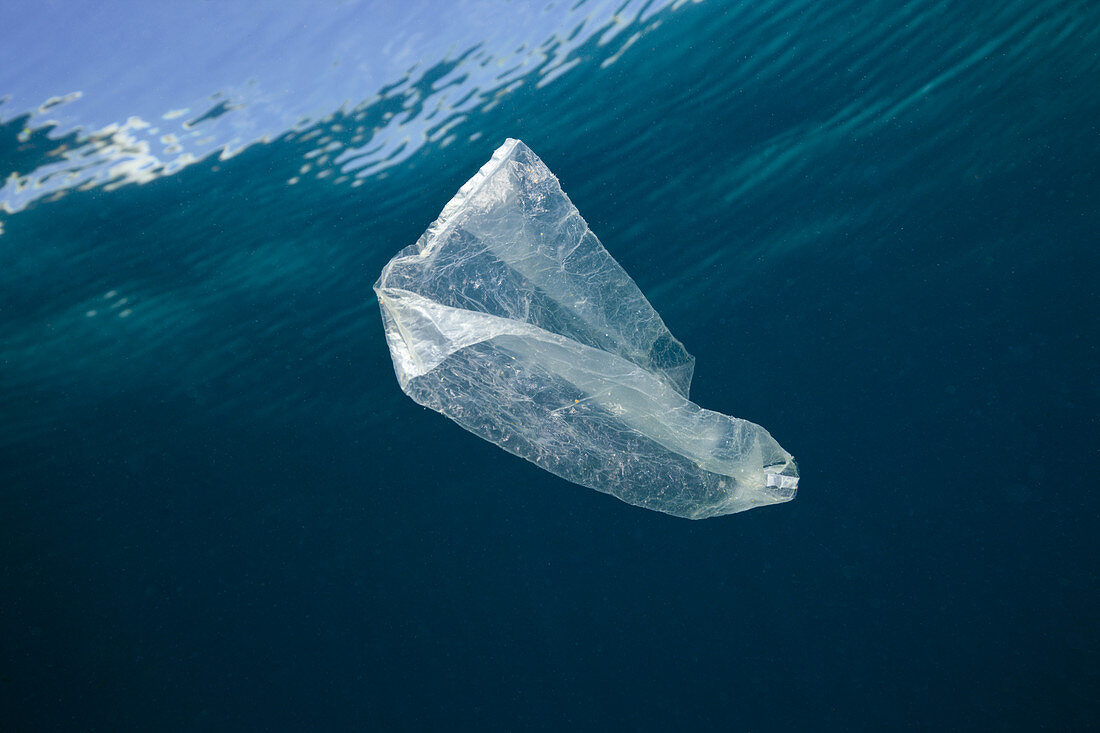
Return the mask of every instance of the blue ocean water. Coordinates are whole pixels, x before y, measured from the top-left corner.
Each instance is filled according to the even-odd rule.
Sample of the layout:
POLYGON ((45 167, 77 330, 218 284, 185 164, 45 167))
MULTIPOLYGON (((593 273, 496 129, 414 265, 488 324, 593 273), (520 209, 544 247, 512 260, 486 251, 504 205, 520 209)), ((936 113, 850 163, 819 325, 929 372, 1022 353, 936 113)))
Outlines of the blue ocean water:
POLYGON ((0 703, 14 730, 394 729, 1075 730, 1097 728, 1098 671, 1097 280, 1100 275, 1100 10, 1092 3, 683 3, 466 3, 227 4, 30 6, 11 13, 0 63, 0 368, 0 703), (587 221, 696 359, 694 401, 763 425, 797 456, 803 479, 795 502, 697 523, 645 511, 548 475, 412 403, 396 385, 371 287, 385 261, 416 238, 506 136, 523 139, 548 165, 587 221))

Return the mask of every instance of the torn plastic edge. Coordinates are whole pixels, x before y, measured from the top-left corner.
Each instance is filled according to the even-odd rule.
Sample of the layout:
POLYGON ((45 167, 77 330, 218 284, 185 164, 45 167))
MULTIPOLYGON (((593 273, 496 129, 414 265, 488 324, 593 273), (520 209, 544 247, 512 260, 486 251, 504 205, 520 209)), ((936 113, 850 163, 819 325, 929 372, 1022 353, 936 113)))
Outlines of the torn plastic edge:
POLYGON ((796 489, 799 481, 798 477, 775 473, 766 473, 765 486, 783 489, 796 489))

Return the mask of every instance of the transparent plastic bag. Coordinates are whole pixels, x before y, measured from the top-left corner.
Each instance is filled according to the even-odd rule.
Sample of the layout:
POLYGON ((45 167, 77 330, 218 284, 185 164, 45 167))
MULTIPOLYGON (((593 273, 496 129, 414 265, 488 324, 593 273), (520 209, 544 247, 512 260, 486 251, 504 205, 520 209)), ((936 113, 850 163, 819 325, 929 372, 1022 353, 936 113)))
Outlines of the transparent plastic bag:
POLYGON ((759 425, 698 407, 687 398, 695 360, 673 336, 631 278, 598 241, 543 162, 524 143, 510 138, 456 195, 417 243, 401 251, 387 264, 375 286, 397 378, 403 390, 417 402, 447 416, 471 432, 567 480, 613 495, 629 503, 686 518, 705 518, 791 500, 799 478, 793 458, 759 425))

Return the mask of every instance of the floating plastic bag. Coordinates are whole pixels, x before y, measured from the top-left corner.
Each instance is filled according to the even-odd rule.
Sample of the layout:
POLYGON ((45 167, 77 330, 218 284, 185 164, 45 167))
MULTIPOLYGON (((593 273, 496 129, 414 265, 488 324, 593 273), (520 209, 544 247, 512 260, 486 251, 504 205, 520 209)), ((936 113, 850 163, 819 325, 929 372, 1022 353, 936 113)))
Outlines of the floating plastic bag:
POLYGON ((375 286, 399 385, 414 401, 442 413, 476 435, 559 476, 639 506, 687 518, 718 516, 793 499, 799 479, 794 461, 762 427, 700 407, 687 399, 695 360, 673 336, 631 278, 602 246, 541 160, 523 143, 509 138, 460 190, 416 244, 401 251, 387 264, 375 286))

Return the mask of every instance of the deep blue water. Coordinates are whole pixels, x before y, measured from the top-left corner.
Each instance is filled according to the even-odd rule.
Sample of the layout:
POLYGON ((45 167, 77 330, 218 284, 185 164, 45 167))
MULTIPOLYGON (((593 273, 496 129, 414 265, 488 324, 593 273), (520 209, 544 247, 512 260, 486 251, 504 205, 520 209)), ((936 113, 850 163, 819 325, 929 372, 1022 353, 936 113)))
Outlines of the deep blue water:
POLYGON ((93 8, 19 18, 0 81, 0 230, 0 707, 16 730, 462 729, 561 730, 1077 730, 1098 728, 1098 285, 1100 261, 1100 9, 1090 2, 958 3, 926 0, 909 3, 733 3, 542 6, 491 2, 399 7, 373 3, 260 15, 228 3, 234 25, 198 2, 178 38, 222 38, 233 52, 148 44, 146 16, 103 42, 93 8), (397 388, 370 286, 389 257, 414 240, 506 136, 522 138, 548 164, 590 225, 697 359, 694 401, 763 425, 798 458, 802 479, 795 502, 697 523, 648 512, 541 472, 413 403, 397 388), (80 62, 54 63, 43 45, 56 36, 80 62), (84 95, 38 113, 40 103, 75 92, 84 95))

